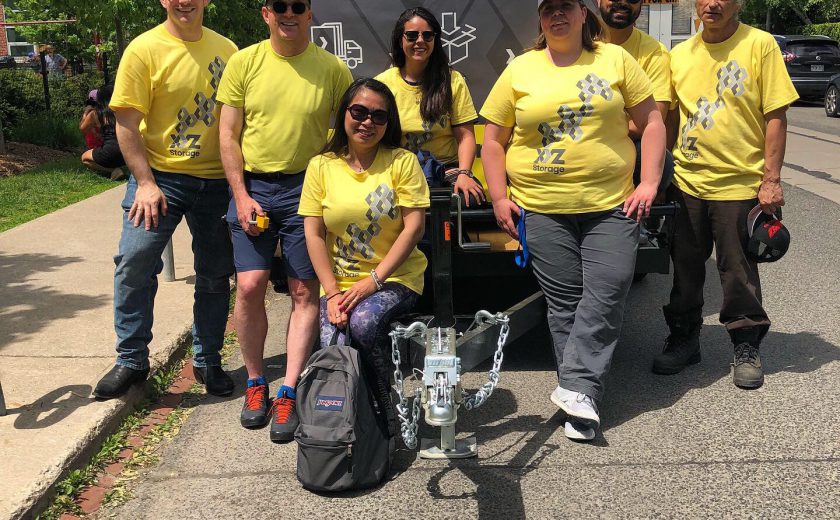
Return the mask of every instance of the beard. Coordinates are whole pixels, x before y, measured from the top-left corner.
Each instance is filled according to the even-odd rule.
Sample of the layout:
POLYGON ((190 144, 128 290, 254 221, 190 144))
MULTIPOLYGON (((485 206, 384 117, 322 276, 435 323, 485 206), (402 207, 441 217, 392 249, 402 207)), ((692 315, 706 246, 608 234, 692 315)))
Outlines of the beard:
POLYGON ((616 9, 611 9, 601 12, 603 21, 610 27, 616 29, 624 29, 633 25, 641 13, 640 9, 638 13, 634 13, 632 9, 625 9, 620 8, 616 9), (614 15, 618 12, 626 13, 627 16, 626 20, 617 20, 614 15))

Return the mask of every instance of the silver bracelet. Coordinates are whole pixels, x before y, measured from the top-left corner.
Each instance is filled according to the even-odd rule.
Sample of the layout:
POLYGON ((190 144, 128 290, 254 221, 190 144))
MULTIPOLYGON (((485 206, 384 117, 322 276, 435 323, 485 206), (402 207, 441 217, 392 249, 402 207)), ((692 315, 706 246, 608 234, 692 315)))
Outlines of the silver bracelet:
POLYGON ((383 289, 383 284, 380 280, 375 270, 376 269, 372 269, 370 273, 373 280, 376 286, 377 290, 378 291, 383 289))

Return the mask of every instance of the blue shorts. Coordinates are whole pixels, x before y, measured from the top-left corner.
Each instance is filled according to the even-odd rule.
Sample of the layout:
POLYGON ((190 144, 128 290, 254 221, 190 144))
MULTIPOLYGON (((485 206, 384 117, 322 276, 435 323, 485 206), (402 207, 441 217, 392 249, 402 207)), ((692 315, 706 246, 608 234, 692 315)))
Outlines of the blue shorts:
POLYGON ((273 258, 279 242, 287 273, 290 278, 305 280, 317 279, 308 255, 304 234, 303 217, 297 214, 305 174, 267 174, 263 176, 245 172, 245 185, 249 194, 261 207, 270 220, 269 229, 256 236, 251 236, 245 233, 238 221, 235 203, 231 196, 226 219, 230 228, 233 247, 235 270, 239 272, 271 269, 273 258))

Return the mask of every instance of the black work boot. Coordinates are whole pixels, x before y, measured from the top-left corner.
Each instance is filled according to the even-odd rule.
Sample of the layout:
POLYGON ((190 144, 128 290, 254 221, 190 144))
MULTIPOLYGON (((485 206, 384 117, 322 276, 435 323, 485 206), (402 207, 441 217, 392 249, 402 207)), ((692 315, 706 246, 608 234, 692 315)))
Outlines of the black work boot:
POLYGON ((729 331, 734 345, 733 378, 733 382, 737 387, 745 389, 755 389, 763 386, 764 378, 759 352, 759 345, 762 334, 760 329, 756 327, 746 327, 729 331))
POLYGON ((135 370, 125 366, 119 365, 115 365, 107 374, 100 379, 93 393, 96 398, 103 399, 110 399, 119 397, 125 394, 134 383, 142 382, 146 380, 149 372, 149 368, 142 370, 135 370))
POLYGON ((234 389, 234 385, 233 381, 227 373, 219 366, 195 367, 194 365, 193 369, 195 378, 198 383, 205 385, 207 393, 216 396, 227 396, 232 394, 234 389))
POLYGON ((688 320, 683 318, 672 318, 665 316, 670 329, 670 333, 665 342, 662 353, 654 358, 652 369, 655 374, 666 375, 677 374, 689 365, 699 363, 701 359, 699 337, 701 323, 692 323, 688 320))

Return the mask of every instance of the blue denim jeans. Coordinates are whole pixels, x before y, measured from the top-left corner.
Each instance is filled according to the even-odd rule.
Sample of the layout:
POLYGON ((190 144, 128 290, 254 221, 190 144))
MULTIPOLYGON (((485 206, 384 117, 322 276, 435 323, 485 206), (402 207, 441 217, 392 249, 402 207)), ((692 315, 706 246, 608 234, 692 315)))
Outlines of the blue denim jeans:
POLYGON ((162 252, 184 216, 192 235, 192 246, 196 276, 193 308, 194 322, 192 330, 193 337, 194 367, 217 366, 221 364, 220 354, 228 312, 230 290, 229 279, 233 272, 232 251, 228 229, 223 219, 229 200, 226 179, 208 180, 186 175, 154 171, 155 179, 167 200, 168 214, 160 217, 158 227, 147 231, 142 224, 137 228, 127 217, 135 197, 137 186, 134 176, 130 177, 122 207, 124 211, 122 232, 118 253, 115 257, 114 302, 117 359, 116 363, 136 370, 149 368, 149 344, 152 338, 154 300, 158 286, 157 276, 163 269, 162 252))

